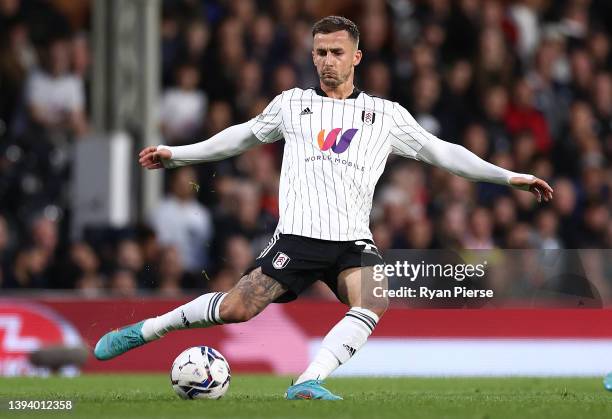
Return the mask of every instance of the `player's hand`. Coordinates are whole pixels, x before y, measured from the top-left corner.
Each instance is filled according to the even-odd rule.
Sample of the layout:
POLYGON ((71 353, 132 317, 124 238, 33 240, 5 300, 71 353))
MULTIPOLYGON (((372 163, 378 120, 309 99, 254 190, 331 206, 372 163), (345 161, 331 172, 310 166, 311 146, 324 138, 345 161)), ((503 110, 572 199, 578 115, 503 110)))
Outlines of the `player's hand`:
POLYGON ((553 190, 551 186, 545 181, 534 176, 535 177, 530 178, 520 177, 512 177, 509 181, 510 185, 516 188, 524 190, 529 191, 535 195, 538 202, 542 202, 542 198, 546 202, 552 200, 553 196, 553 190))
POLYGON ((162 160, 171 159, 172 155, 171 151, 163 148, 158 150, 156 146, 151 146, 143 149, 139 154, 139 162, 141 165, 143 167, 150 170, 163 168, 162 160))

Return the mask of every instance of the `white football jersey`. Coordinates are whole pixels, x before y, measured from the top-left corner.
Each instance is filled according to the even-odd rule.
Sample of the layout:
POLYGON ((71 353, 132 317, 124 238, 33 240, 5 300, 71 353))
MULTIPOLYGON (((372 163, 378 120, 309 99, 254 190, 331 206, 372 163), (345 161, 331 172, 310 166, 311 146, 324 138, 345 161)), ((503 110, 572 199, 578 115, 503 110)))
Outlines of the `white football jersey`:
POLYGON ((254 135, 263 143, 271 143, 284 138, 285 142, 280 180, 279 201, 280 217, 276 233, 291 234, 332 241, 346 241, 373 238, 368 225, 375 186, 384 170, 385 163, 390 153, 416 159, 422 143, 430 136, 415 120, 407 110, 397 103, 371 96, 356 89, 351 96, 343 100, 329 98, 319 87, 307 89, 294 88, 276 96, 263 112, 249 122, 254 135))

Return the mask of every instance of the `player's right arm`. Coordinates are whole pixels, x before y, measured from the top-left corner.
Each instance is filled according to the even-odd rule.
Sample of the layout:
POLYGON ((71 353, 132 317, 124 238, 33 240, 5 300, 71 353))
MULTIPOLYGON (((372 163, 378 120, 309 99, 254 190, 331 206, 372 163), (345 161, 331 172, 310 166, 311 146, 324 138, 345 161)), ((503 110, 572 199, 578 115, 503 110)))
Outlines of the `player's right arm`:
POLYGON ((164 145, 146 147, 139 153, 139 162, 143 167, 148 169, 173 168, 192 164, 222 160, 239 154, 261 143, 269 143, 282 139, 282 94, 276 97, 264 110, 261 114, 247 122, 229 127, 223 130, 209 139, 189 145, 172 147, 164 145))

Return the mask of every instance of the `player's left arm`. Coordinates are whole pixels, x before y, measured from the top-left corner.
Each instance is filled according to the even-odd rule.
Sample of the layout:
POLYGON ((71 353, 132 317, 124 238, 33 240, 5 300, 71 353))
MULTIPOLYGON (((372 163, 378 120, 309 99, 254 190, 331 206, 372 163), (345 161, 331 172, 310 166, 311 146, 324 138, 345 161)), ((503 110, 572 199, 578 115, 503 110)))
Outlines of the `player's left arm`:
POLYGON ((419 125, 405 109, 396 104, 396 111, 393 116, 395 123, 391 133, 393 151, 398 154, 417 159, 444 169, 450 172, 473 181, 481 181, 507 185, 523 190, 530 191, 535 195, 538 202, 551 200, 553 196, 553 190, 547 182, 532 175, 513 172, 490 163, 482 159, 462 146, 444 141, 429 133, 419 125))
POLYGON ((490 163, 482 159, 461 145, 450 143, 439 139, 429 133, 427 140, 423 142, 422 147, 417 154, 417 159, 445 169, 455 174, 474 181, 481 181, 509 185, 516 188, 532 192, 536 197, 538 202, 551 200, 553 196, 553 189, 543 180, 533 175, 513 172, 490 163))

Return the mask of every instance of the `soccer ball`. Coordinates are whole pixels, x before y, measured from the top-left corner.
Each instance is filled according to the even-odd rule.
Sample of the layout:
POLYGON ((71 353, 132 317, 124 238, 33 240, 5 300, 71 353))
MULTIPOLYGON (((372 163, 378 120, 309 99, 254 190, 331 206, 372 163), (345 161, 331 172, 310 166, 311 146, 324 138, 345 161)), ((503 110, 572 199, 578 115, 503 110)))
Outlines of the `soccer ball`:
POLYGON ((224 357, 215 349, 205 346, 199 346, 190 348, 182 352, 175 360, 172 366, 171 375, 171 381, 173 388, 177 395, 183 399, 217 399, 223 396, 228 390, 231 376, 229 365, 224 357))

